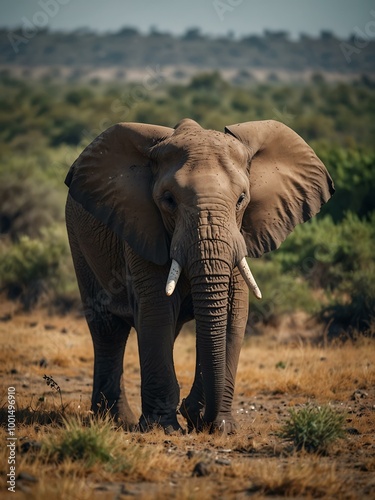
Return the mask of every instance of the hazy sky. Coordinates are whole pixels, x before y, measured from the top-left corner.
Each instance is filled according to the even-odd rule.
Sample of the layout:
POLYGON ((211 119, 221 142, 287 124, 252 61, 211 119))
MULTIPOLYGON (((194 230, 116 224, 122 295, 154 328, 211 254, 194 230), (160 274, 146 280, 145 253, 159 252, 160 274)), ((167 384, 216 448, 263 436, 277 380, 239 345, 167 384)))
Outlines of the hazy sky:
POLYGON ((264 29, 289 31, 294 37, 302 32, 314 35, 319 34, 320 30, 330 30, 342 37, 347 37, 357 27, 362 30, 369 29, 375 37, 375 0, 174 0, 4 0, 0 0, 0 26, 12 29, 17 26, 22 26, 29 21, 35 24, 46 23, 50 29, 60 29, 69 30, 81 27, 87 27, 102 31, 115 31, 124 26, 134 26, 146 34, 152 25, 159 30, 180 34, 192 27, 199 27, 204 33, 216 35, 233 31, 236 36, 252 33, 262 33, 264 29), (44 12, 41 5, 45 5, 44 12))

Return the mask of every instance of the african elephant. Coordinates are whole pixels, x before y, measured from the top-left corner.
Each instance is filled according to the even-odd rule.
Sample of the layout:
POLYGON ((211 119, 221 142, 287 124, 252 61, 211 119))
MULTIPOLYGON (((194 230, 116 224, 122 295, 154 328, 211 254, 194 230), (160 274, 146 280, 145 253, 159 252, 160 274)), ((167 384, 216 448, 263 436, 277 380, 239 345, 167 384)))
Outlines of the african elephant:
POLYGON ((225 133, 204 129, 192 119, 184 119, 174 128, 138 123, 120 123, 104 131, 85 149, 72 166, 65 181, 70 188, 65 212, 72 255, 83 304, 88 307, 87 318, 94 346, 94 371, 92 409, 97 412, 105 403, 127 428, 145 429, 159 423, 166 431, 181 430, 176 414, 180 399, 173 359, 173 344, 183 324, 194 318, 196 322, 196 373, 190 393, 182 402, 179 411, 187 420, 188 428, 233 431, 236 425, 231 410, 239 355, 248 313, 248 286, 259 299, 261 294, 244 257, 257 257, 278 247, 295 226, 313 217, 334 192, 333 183, 325 167, 305 141, 284 124, 274 121, 247 122, 225 127, 225 133), (140 356, 142 416, 136 419, 127 401, 123 373, 124 350, 131 326, 136 329, 140 356))

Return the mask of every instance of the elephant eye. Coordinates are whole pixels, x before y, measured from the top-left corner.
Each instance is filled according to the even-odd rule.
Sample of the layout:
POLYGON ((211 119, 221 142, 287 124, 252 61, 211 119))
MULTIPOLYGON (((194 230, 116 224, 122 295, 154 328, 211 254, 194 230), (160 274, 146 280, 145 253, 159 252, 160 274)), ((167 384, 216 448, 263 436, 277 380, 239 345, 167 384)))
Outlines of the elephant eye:
POLYGON ((246 195, 243 191, 238 199, 236 206, 236 209, 239 210, 240 210, 246 197, 246 195))
POLYGON ((162 204, 164 208, 171 212, 172 212, 176 209, 177 205, 177 204, 172 194, 168 191, 164 193, 162 199, 162 204))

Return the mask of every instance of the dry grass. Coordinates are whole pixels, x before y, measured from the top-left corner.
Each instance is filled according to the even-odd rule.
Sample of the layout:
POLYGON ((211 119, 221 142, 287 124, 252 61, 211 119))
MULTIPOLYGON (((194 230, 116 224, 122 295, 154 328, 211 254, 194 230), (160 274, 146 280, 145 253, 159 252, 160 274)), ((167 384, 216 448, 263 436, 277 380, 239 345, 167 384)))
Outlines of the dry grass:
MULTIPOLYGON (((272 337, 247 339, 242 350, 234 406, 239 422, 239 432, 236 436, 184 435, 165 436, 159 429, 143 435, 126 433, 107 422, 109 429, 101 429, 103 440, 111 444, 111 458, 107 461, 87 462, 74 455, 57 458, 48 444, 60 442, 67 433, 65 419, 75 422, 85 430, 89 416, 93 352, 85 321, 72 317, 48 317, 43 310, 31 315, 15 314, 10 321, 0 321, 1 430, 0 438, 4 444, 7 436, 5 427, 7 386, 16 386, 17 411, 17 491, 13 499, 76 499, 150 498, 207 499, 220 498, 237 499, 251 497, 343 498, 352 499, 371 498, 375 485, 375 342, 370 339, 323 347, 303 342, 279 342, 272 337), (281 425, 288 416, 288 409, 309 402, 315 404, 329 404, 335 409, 346 414, 347 437, 331 447, 324 457, 296 451, 278 436, 281 425), (61 388, 63 407, 59 394, 45 384, 44 374, 52 376, 61 388), (192 474, 196 467, 207 475, 201 478, 192 474)), ((175 351, 176 369, 183 397, 187 395, 193 378, 195 355, 195 338, 185 331, 177 341, 175 351)), ((140 412, 138 353, 135 338, 132 334, 126 352, 126 376, 129 381, 129 397, 135 412, 140 412)), ((8 472, 6 447, 2 446, 0 462, 2 471, 8 472)))

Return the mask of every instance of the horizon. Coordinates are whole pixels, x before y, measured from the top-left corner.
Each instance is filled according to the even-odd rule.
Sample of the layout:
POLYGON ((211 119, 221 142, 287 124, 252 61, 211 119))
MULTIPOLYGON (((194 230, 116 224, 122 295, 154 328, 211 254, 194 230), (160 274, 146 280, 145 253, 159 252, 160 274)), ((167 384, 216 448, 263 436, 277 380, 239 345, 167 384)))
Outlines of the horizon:
MULTIPOLYGON (((298 41, 305 36, 312 39, 319 39, 323 37, 325 33, 330 33, 336 40, 347 40, 356 35, 355 31, 345 36, 341 36, 333 30, 323 29, 316 33, 311 33, 301 32, 294 36, 290 31, 282 29, 270 29, 266 28, 261 32, 251 32, 236 34, 230 31, 226 33, 214 33, 204 32, 195 26, 188 27, 181 33, 165 30, 160 30, 154 26, 150 26, 147 30, 143 30, 133 25, 124 25, 116 29, 101 30, 94 27, 81 26, 74 28, 54 28, 48 26, 37 31, 52 34, 62 34, 67 35, 76 33, 80 35, 91 34, 98 36, 103 36, 117 34, 126 29, 134 29, 138 35, 146 37, 155 34, 163 36, 170 36, 176 38, 184 38, 189 31, 194 30, 198 30, 200 37, 213 40, 222 38, 226 38, 231 40, 238 41, 252 36, 257 37, 265 37, 269 34, 285 33, 286 38, 292 41, 298 41)), ((0 24, 0 31, 6 31, 9 33, 15 33, 24 29, 22 25, 16 26, 12 28, 0 24)), ((375 40, 375 31, 373 36, 368 36, 369 41, 375 40)))
POLYGON ((291 39, 299 39, 302 34, 318 38, 323 31, 331 32, 336 38, 346 39, 353 35, 375 38, 375 6, 372 0, 317 0, 313 3, 309 0, 285 0, 281 3, 277 0, 211 0, 204 2, 193 0, 188 4, 183 0, 172 2, 168 0, 160 0, 157 4, 148 0, 140 0, 136 4, 118 0, 108 0, 105 5, 100 0, 92 0, 89 7, 81 0, 36 0, 30 1, 22 0, 11 3, 7 0, 0 0, 1 15, 0 28, 4 30, 30 29, 33 25, 51 32, 64 32, 68 33, 87 30, 101 35, 117 32, 126 27, 133 28, 143 35, 147 35, 154 31, 179 37, 184 35, 189 29, 199 29, 202 36, 215 38, 224 36, 239 39, 249 35, 263 35, 265 31, 275 32, 286 31, 291 39))

